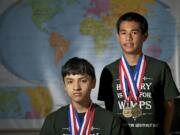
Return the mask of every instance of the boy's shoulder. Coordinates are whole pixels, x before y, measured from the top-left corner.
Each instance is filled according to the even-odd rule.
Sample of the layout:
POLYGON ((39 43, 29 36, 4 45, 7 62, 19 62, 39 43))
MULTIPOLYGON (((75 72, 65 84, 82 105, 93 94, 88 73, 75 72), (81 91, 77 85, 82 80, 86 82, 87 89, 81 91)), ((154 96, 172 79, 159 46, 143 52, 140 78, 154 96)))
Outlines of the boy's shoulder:
POLYGON ((99 105, 95 103, 94 102, 95 110, 96 110, 101 113, 105 113, 110 114, 112 113, 99 105))
POLYGON ((68 105, 66 105, 61 107, 55 111, 51 112, 47 117, 47 119, 58 119, 65 118, 68 112, 68 105))
POLYGON ((121 58, 117 59, 110 63, 106 65, 105 65, 103 69, 106 71, 108 70, 108 71, 112 72, 117 71, 119 66, 118 67, 120 59, 121 58))
POLYGON ((162 60, 160 60, 156 58, 150 56, 146 56, 147 65, 150 67, 154 68, 155 67, 159 69, 163 69, 169 67, 167 63, 168 62, 166 62, 162 60))
POLYGON ((159 59, 146 55, 145 56, 145 57, 148 62, 152 62, 160 64, 163 64, 167 62, 164 61, 159 59))
POLYGON ((125 124, 125 122, 119 115, 109 111, 103 108, 98 105, 96 105, 95 114, 94 123, 101 125, 104 125, 105 123, 105 127, 109 128, 116 127, 114 126, 119 125, 121 127, 124 122, 125 124))
MULTIPOLYGON (((159 59, 146 55, 145 55, 147 62, 147 63, 151 64, 155 64, 164 66, 168 64, 164 61, 162 60, 160 60, 159 59)), ((110 63, 104 66, 106 67, 103 68, 112 69, 117 68, 117 67, 119 64, 119 62, 121 58, 119 58, 110 63)))
POLYGON ((110 119, 114 119, 112 118, 116 117, 118 116, 113 113, 107 110, 96 104, 95 105, 95 115, 99 117, 105 119, 103 118, 110 119))
POLYGON ((110 68, 108 67, 113 67, 119 64, 120 59, 121 58, 117 59, 110 63, 105 66, 105 67, 110 68))
MULTIPOLYGON (((67 106, 63 106, 57 110, 50 113, 47 117, 49 119, 59 119, 67 117, 69 106, 70 105, 65 105, 67 106)), ((104 119, 104 118, 108 118, 112 119, 117 116, 113 113, 105 109, 97 104, 93 104, 95 105, 95 114, 96 116, 104 119)))

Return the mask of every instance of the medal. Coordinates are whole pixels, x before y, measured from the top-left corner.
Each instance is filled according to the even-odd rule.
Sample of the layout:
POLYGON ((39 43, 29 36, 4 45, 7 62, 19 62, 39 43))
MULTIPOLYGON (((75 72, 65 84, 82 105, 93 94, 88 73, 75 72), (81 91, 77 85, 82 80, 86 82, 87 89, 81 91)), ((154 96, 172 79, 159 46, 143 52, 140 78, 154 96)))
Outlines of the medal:
POLYGON ((140 117, 142 115, 142 111, 138 104, 138 101, 140 97, 140 93, 142 82, 144 75, 146 67, 146 60, 144 55, 142 55, 138 60, 137 64, 133 73, 127 61, 123 55, 119 63, 119 67, 120 81, 122 93, 125 100, 125 101, 129 102, 132 100, 137 103, 137 105, 131 108, 130 106, 124 108, 122 112, 123 116, 127 118, 129 118, 131 117, 135 119, 138 117, 140 117))
POLYGON ((142 116, 142 111, 139 105, 137 104, 136 106, 132 108, 132 117, 135 119, 138 117, 142 116))
POLYGON ((93 104, 94 103, 91 103, 88 108, 88 111, 86 113, 82 122, 80 121, 77 113, 74 108, 72 104, 69 105, 69 110, 68 115, 69 121, 70 135, 90 135, 91 130, 93 121, 94 120, 94 116, 95 108, 93 104))
POLYGON ((133 117, 132 116, 132 108, 128 107, 125 107, 122 112, 123 116, 127 118, 133 117))
POLYGON ((124 97, 126 101, 129 101, 133 99, 137 103, 140 96, 140 91, 143 77, 144 77, 145 70, 146 66, 146 62, 145 57, 143 54, 139 59, 135 68, 134 73, 132 72, 130 67, 127 61, 123 55, 122 57, 119 64, 120 83, 121 89, 124 97))

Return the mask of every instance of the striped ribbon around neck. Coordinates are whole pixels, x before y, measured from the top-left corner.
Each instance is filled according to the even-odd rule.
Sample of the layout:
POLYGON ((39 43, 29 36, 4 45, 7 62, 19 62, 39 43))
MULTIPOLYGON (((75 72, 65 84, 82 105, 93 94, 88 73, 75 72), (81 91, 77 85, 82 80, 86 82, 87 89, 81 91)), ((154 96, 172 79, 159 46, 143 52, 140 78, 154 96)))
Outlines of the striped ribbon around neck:
POLYGON ((138 60, 137 64, 133 73, 132 70, 129 65, 125 57, 123 55, 121 59, 120 58, 119 66, 120 82, 121 89, 124 97, 126 101, 129 101, 133 99, 136 102, 138 102, 138 99, 140 95, 140 93, 142 82, 144 75, 146 67, 146 60, 144 55, 142 55, 138 60))
POLYGON ((91 103, 88 108, 88 110, 85 114, 84 118, 81 122, 80 120, 77 113, 72 104, 69 105, 69 112, 68 116, 69 120, 70 134, 73 135, 90 135, 91 131, 91 129, 94 117, 95 108, 93 103, 91 103))

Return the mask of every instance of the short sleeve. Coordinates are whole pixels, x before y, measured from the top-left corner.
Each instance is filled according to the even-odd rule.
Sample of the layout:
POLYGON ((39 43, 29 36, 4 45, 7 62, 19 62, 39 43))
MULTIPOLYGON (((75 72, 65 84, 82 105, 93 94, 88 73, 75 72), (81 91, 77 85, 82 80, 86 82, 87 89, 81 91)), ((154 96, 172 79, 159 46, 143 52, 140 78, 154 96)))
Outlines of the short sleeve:
POLYGON ((163 76, 163 80, 164 92, 165 100, 171 99, 177 97, 179 94, 179 92, 173 79, 171 71, 167 63, 165 65, 163 76))
POLYGON ((49 114, 51 115, 48 115, 44 122, 40 132, 40 135, 55 135, 54 130, 54 126, 53 128, 54 122, 53 123, 54 119, 53 115, 49 114))
POLYGON ((99 87, 98 100, 104 101, 105 103, 106 109, 112 111, 114 99, 112 84, 113 82, 113 78, 111 72, 106 68, 104 68, 101 74, 99 87))

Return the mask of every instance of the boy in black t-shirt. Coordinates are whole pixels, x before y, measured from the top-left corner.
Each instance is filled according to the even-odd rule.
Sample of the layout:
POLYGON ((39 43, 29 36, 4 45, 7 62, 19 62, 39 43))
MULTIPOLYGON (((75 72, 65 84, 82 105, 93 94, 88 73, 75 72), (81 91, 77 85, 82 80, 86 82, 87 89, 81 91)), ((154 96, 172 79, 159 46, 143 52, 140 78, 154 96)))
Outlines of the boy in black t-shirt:
POLYGON ((146 19, 141 15, 137 13, 133 12, 128 12, 123 15, 118 19, 116 27, 117 27, 117 38, 123 53, 123 56, 114 62, 104 67, 101 75, 100 82, 98 98, 100 100, 105 101, 106 109, 118 114, 124 118, 127 122, 131 129, 132 135, 168 135, 170 132, 174 109, 174 104, 173 99, 179 95, 178 91, 176 86, 173 80, 169 66, 164 62, 145 55, 142 53, 143 43, 147 39, 148 35, 148 23, 146 19))
POLYGON ((95 135, 118 135, 125 134, 122 126, 122 122, 118 117, 114 115, 110 112, 93 103, 90 96, 92 90, 95 86, 96 80, 94 68, 87 60, 75 57, 65 63, 65 64, 62 68, 62 75, 64 83, 64 87, 67 93, 71 100, 71 104, 62 107, 58 110, 48 115, 43 125, 40 134, 41 135, 95 135))

